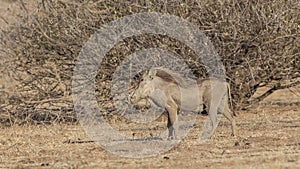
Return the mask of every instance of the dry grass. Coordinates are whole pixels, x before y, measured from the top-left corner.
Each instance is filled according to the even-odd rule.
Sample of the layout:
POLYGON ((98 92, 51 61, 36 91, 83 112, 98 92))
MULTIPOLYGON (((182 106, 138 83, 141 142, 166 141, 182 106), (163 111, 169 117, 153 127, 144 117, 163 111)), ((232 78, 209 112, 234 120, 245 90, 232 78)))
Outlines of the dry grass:
MULTIPOLYGON (((239 130, 239 136, 236 138, 229 137, 230 129, 228 121, 222 121, 218 128, 215 136, 210 141, 203 144, 198 144, 197 140, 202 118, 198 118, 195 127, 179 145, 168 152, 154 157, 142 159, 136 159, 124 158, 111 154, 94 143, 88 141, 90 140, 79 125, 36 125, 15 126, 7 128, 1 128, 0 145, 1 154, 0 163, 0 167, 9 168, 105 168, 211 168, 288 168, 292 169, 297 168, 300 164, 300 137, 299 130, 300 126, 299 107, 259 107, 250 111, 246 111, 240 112, 241 115, 237 118, 239 130)), ((148 132, 146 127, 134 132, 148 132)))

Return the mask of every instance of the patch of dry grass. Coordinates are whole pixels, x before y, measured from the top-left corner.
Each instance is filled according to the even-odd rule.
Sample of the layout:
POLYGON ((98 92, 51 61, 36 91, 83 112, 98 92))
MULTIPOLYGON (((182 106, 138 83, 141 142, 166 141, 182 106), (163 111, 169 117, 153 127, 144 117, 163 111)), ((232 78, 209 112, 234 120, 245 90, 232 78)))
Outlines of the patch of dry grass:
MULTIPOLYGON (((212 139, 204 144, 198 144, 197 140, 202 120, 204 119, 198 118, 195 127, 181 143, 171 150, 165 153, 151 158, 137 159, 124 158, 110 153, 98 146, 89 139, 82 128, 78 125, 27 125, 0 128, 0 167, 7 168, 39 168, 43 167, 52 168, 156 168, 198 168, 202 167, 209 168, 252 168, 256 167, 263 168, 297 168, 300 164, 300 136, 298 131, 300 126, 299 111, 299 107, 279 107, 271 108, 259 107, 248 111, 243 111, 237 119, 239 130, 239 136, 235 138, 230 136, 230 128, 229 124, 226 120, 222 121, 212 139)), ((135 132, 144 132, 149 129, 146 127, 135 132)), ((121 129, 125 126, 119 126, 121 129)))

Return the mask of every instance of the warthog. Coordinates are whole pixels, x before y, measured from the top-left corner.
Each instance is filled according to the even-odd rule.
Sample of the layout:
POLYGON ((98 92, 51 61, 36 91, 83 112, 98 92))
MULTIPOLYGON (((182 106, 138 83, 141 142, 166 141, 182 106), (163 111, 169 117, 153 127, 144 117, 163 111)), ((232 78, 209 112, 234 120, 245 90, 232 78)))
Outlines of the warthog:
POLYGON ((202 112, 204 109, 209 113, 212 96, 211 84, 216 83, 225 83, 227 90, 226 92, 223 92, 225 97, 224 105, 219 105, 216 111, 221 114, 224 109, 223 115, 231 122, 232 131, 232 135, 236 135, 236 126, 233 112, 230 110, 228 102, 229 101, 228 97, 230 97, 230 91, 229 84, 221 80, 215 79, 206 79, 198 80, 196 84, 195 82, 196 90, 199 94, 195 94, 195 88, 190 85, 179 75, 162 68, 152 68, 144 73, 140 82, 137 87, 133 92, 130 98, 131 103, 140 106, 139 102, 146 99, 158 106, 164 108, 167 112, 168 116, 168 120, 167 125, 169 133, 169 138, 171 139, 175 138, 175 130, 177 130, 174 124, 176 122, 178 110, 186 112, 202 112), (159 94, 152 94, 158 91, 159 94), (182 97, 182 93, 184 93, 185 97, 182 97), (193 101, 199 102, 194 104, 193 101))

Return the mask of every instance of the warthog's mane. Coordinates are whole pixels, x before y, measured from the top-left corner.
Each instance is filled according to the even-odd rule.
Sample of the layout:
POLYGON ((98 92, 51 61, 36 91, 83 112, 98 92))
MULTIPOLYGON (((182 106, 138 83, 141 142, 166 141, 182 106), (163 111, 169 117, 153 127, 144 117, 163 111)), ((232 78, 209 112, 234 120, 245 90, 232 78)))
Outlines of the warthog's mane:
MULTIPOLYGON (((182 77, 180 74, 173 72, 170 71, 166 69, 160 68, 154 68, 156 71, 156 76, 159 77, 165 81, 171 83, 175 84, 181 87, 187 87, 193 84, 193 81, 190 79, 182 77)), ((196 82, 195 80, 194 83, 196 82)))
POLYGON ((188 87, 196 83, 199 85, 206 81, 215 80, 222 82, 226 82, 226 80, 219 78, 215 77, 209 78, 201 78, 194 81, 193 79, 189 78, 181 77, 183 76, 179 74, 163 68, 152 68, 156 70, 156 76, 161 78, 163 80, 167 82, 173 83, 182 87, 188 87))

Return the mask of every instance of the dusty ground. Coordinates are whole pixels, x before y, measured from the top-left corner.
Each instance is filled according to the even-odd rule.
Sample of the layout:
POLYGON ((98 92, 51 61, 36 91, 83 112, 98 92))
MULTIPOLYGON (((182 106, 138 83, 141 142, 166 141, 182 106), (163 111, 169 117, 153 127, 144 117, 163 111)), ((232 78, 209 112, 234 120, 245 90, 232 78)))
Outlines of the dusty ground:
MULTIPOLYGON (((222 120, 213 138, 204 144, 199 144, 197 141, 201 123, 205 117, 199 117, 194 128, 180 144, 166 153, 151 158, 134 159, 121 157, 114 155, 98 146, 93 142, 87 142, 90 140, 79 125, 57 125, 35 126, 16 126, 9 128, 0 128, 0 168, 104 168, 273 168, 299 168, 300 164, 300 110, 299 106, 290 106, 286 107, 261 107, 251 110, 239 112, 239 116, 237 117, 239 132, 239 136, 235 138, 230 136, 230 127, 228 122, 222 120)), ((147 132, 147 128, 143 129, 141 128, 135 133, 140 133, 147 132)), ((158 125, 166 125, 162 123, 158 125)))

